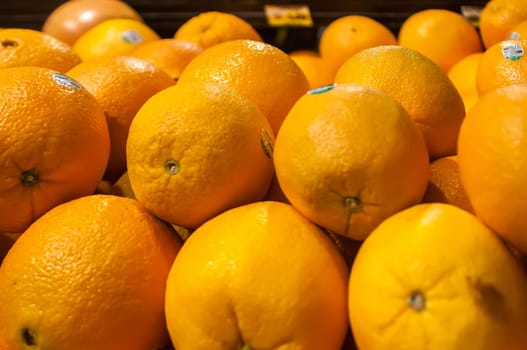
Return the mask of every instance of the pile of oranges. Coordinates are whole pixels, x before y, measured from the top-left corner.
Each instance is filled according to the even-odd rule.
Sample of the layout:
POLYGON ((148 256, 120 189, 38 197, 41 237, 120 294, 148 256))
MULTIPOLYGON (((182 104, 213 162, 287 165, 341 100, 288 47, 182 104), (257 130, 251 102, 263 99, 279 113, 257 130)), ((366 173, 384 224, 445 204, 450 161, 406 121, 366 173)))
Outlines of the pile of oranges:
POLYGON ((161 38, 132 7, 120 0, 70 0, 55 9, 40 29, 0 28, 0 346, 0 350, 46 349, 61 350, 203 350, 340 350, 429 349, 527 350, 527 227, 521 218, 527 210, 527 5, 524 0, 491 0, 482 8, 477 25, 452 10, 428 9, 410 14, 396 34, 373 18, 354 14, 337 18, 322 31, 317 49, 286 52, 266 41, 250 23, 231 13, 209 11, 188 19, 170 38, 161 38))

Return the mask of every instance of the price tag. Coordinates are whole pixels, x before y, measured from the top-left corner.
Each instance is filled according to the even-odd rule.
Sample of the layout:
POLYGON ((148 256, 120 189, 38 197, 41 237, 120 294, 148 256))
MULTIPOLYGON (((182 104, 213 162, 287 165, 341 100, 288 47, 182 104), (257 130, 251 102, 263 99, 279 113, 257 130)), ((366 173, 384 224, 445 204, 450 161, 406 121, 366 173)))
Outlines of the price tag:
POLYGON ((313 23, 309 5, 265 5, 264 9, 268 24, 274 27, 292 26, 303 27, 312 27, 313 23))

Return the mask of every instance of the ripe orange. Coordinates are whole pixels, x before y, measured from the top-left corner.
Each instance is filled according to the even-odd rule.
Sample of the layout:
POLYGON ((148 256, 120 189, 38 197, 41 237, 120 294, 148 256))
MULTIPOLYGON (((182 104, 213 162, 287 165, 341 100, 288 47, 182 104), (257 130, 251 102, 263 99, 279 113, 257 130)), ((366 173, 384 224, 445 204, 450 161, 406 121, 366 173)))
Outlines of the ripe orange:
POLYGON ((473 53, 482 52, 482 46, 479 34, 475 27, 459 13, 450 10, 440 9, 426 9, 414 13, 404 20, 401 26, 398 36, 399 45, 416 50, 429 58, 435 63, 439 65, 444 72, 448 72, 453 65, 463 58, 473 53))
POLYGON ((297 101, 284 121, 276 140, 273 156, 277 178, 281 188, 288 199, 306 218, 334 233, 360 240, 366 238, 373 228, 390 215, 408 206, 421 202, 427 183, 429 170, 428 155, 422 135, 407 113, 395 99, 379 90, 348 84, 344 84, 312 90, 297 101))
POLYGON ((202 47, 194 43, 173 39, 161 39, 141 45, 129 54, 131 56, 140 58, 148 61, 155 65, 159 68, 163 70, 168 74, 176 81, 178 80, 181 73, 188 63, 204 50, 202 47))
POLYGON ((177 29, 174 35, 174 39, 192 42, 197 44, 204 49, 226 41, 241 39, 246 39, 258 41, 263 41, 262 37, 251 24, 239 16, 229 13, 217 11, 207 11, 190 18, 177 29))
POLYGON ((494 90, 499 87, 510 85, 527 83, 527 58, 524 51, 527 50, 527 38, 521 38, 519 39, 512 39, 503 41, 493 45, 486 50, 480 60, 476 73, 476 87, 480 96, 494 90))
POLYGON ((221 83, 235 88, 252 100, 263 112, 269 121, 275 135, 292 105, 309 89, 309 83, 305 75, 295 62, 282 50, 270 44, 251 40, 234 40, 215 45, 207 49, 189 63, 181 75, 178 82, 195 81, 221 83))
POLYGON ((434 160, 430 165, 430 174, 428 186, 425 194, 423 200, 424 203, 434 202, 445 203, 453 205, 472 213, 474 213, 471 203, 463 186, 460 174, 458 160, 457 156, 448 156, 434 160))
POLYGON ((346 287, 349 273, 344 260, 333 242, 317 227, 304 218, 290 205, 277 202, 258 202, 232 209, 210 220, 196 230, 185 243, 175 260, 168 278, 166 296, 166 314, 169 333, 175 348, 198 350, 223 349, 274 349, 341 350, 348 327, 346 313, 346 287))
POLYGON ((125 55, 129 54, 142 44, 160 39, 159 35, 149 26, 141 21, 133 19, 127 19, 116 18, 103 21, 92 27, 79 37, 73 45, 73 49, 81 58, 84 61, 105 57, 111 57, 125 55))
POLYGON ((318 46, 321 57, 326 60, 336 69, 341 66, 344 61, 359 51, 366 48, 382 45, 394 45, 398 42, 395 36, 385 25, 374 19, 366 16, 358 15, 347 15, 334 20, 325 28, 320 37, 319 46, 318 46))
POLYGON ((112 182, 122 175, 126 169, 126 143, 131 122, 138 110, 151 96, 160 91, 175 84, 172 78, 162 70, 147 61, 138 58, 122 56, 96 59, 79 64, 67 72, 67 75, 72 77, 84 86, 97 100, 104 110, 108 124, 110 136, 110 156, 104 177, 112 182))
POLYGON ((447 74, 462 97, 465 108, 465 111, 469 111, 479 97, 476 85, 476 74, 479 63, 483 54, 482 52, 476 52, 463 58, 451 67, 447 74))
POLYGON ((425 56, 414 50, 399 46, 380 46, 363 50, 347 60, 337 73, 335 79, 336 83, 355 83, 379 89, 393 96, 408 112, 423 134, 426 142, 431 159, 455 154, 458 134, 460 126, 465 114, 463 101, 459 93, 444 71, 425 56))
POLYGON ((47 68, 62 72, 66 71, 81 61, 80 57, 74 52, 70 46, 49 35, 32 29, 16 28, 9 28, 0 30, 0 68, 23 66, 35 66, 47 68))
POLYGON ((527 226, 521 218, 527 210, 527 185, 525 181, 525 174, 527 170, 527 160, 525 156, 527 149, 527 124, 525 120, 527 116, 527 85, 512 85, 497 89, 482 96, 467 115, 460 130, 458 158, 461 176, 464 185, 475 212, 480 219, 498 234, 518 248, 522 253, 527 253, 527 226))
POLYGON ((507 34, 514 26, 527 19, 527 3, 523 0, 491 0, 486 3, 481 12, 479 20, 479 26, 482 40, 486 48, 489 48, 495 44, 507 39, 507 34))
POLYGON ((93 96, 72 79, 61 73, 44 68, 34 67, 16 67, 0 69, 0 100, 4 101, 0 107, 0 198, 0 232, 23 232, 30 223, 57 204, 79 197, 93 193, 104 172, 108 159, 110 147, 108 129, 103 110, 93 96))
POLYGON ((349 313, 353 334, 359 349, 373 349, 384 350, 400 348, 403 343, 405 349, 445 349, 454 350, 471 349, 492 350, 503 349, 518 350, 527 348, 527 336, 525 332, 527 325, 527 278, 519 263, 498 237, 470 213, 448 204, 433 203, 417 205, 394 215, 379 225, 362 245, 354 262, 349 281, 349 313))
POLYGON ((2 307, 0 318, 0 336, 6 349, 26 349, 33 348, 63 350, 158 349, 168 342, 164 313, 164 297, 167 275, 181 244, 175 232, 148 212, 136 200, 108 195, 95 195, 81 198, 55 207, 40 218, 24 232, 11 249, 0 268, 0 300, 2 307))
POLYGON ((127 143, 128 176, 134 193, 139 201, 155 215, 172 224, 192 229, 221 212, 236 206, 263 199, 268 189, 273 173, 271 154, 274 137, 267 120, 261 111, 247 98, 236 90, 224 84, 181 82, 158 93, 149 99, 138 112, 132 122, 127 143))
POLYGON ((293 60, 302 70, 308 80, 310 89, 313 89, 324 85, 328 85, 333 83, 336 72, 332 65, 331 65, 319 56, 308 53, 307 54, 301 53, 290 54, 290 56, 293 60))
POLYGON ((52 10, 47 16, 42 27, 42 31, 59 39, 72 46, 80 36, 89 29, 102 21, 114 18, 127 18, 142 21, 142 16, 124 1, 106 0, 76 0, 74 1, 66 1, 61 4, 52 10))

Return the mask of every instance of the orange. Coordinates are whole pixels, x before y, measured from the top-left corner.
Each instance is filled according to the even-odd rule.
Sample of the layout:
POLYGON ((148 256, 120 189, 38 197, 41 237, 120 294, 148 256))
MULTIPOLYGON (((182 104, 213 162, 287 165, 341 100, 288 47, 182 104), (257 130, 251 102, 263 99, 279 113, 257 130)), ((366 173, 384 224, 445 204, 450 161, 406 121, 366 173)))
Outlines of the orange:
POLYGON ((210 220, 195 231, 185 243, 175 260, 168 277, 165 308, 169 333, 175 348, 181 350, 270 349, 341 350, 348 327, 346 312, 346 302, 348 271, 344 260, 335 245, 322 231, 299 214, 294 208, 287 204, 271 201, 254 203, 232 209, 210 220))
POLYGON ((495 44, 507 39, 507 34, 514 26, 527 19, 527 3, 523 0, 489 0, 484 6, 480 14, 479 23, 480 32, 482 40, 486 48, 489 48, 495 44))
POLYGON ((238 16, 230 13, 218 11, 202 12, 184 22, 176 31, 174 35, 174 39, 192 42, 197 44, 204 49, 226 41, 241 39, 246 39, 258 41, 263 41, 262 37, 250 23, 238 16))
POLYGON ((69 70, 67 74, 83 85, 97 100, 104 110, 108 124, 111 143, 110 156, 104 178, 114 182, 126 169, 126 142, 129 128, 133 118, 139 109, 151 96, 160 91, 175 84, 171 77, 165 72, 147 61, 133 57, 119 56, 96 59, 84 62, 69 70))
POLYGON ((159 349, 168 342, 164 313, 164 297, 167 275, 181 244, 177 236, 169 226, 155 218, 136 201, 131 199, 106 195, 95 195, 84 197, 55 207, 40 218, 24 232, 11 249, 0 268, 0 299, 2 306, 0 317, 0 338, 6 349, 19 350, 31 348, 65 350, 159 349))
POLYGON ((124 1, 106 0, 77 0, 73 1, 65 1, 51 11, 46 17, 42 27, 42 31, 59 39, 72 46, 78 38, 85 32, 97 24, 105 20, 115 18, 128 18, 142 21, 142 16, 124 1))
POLYGON ((290 54, 290 56, 293 60, 301 69, 305 75, 308 80, 310 89, 316 88, 324 85, 328 85, 333 83, 336 70, 327 62, 319 56, 315 56, 310 54, 290 54))
POLYGON ((129 54, 131 56, 140 58, 148 61, 164 71, 171 76, 171 78, 177 81, 183 70, 190 61, 203 51, 203 48, 194 43, 173 39, 161 39, 141 45, 129 54))
POLYGON ((523 21, 514 26, 508 33, 506 36, 506 39, 521 38, 527 38, 527 16, 523 21))
POLYGON ((32 29, 16 28, 9 28, 0 30, 0 68, 23 66, 35 66, 52 69, 61 72, 66 71, 81 61, 78 55, 74 52, 70 46, 49 35, 32 29))
POLYGON ((462 97, 466 112, 472 107, 479 97, 476 85, 476 74, 479 63, 483 54, 482 52, 476 52, 463 58, 451 67, 447 74, 462 97))
POLYGON ((115 18, 102 21, 83 33, 75 42, 73 46, 74 51, 80 56, 83 61, 92 60, 98 58, 119 56, 129 54, 142 44, 160 39, 159 35, 149 26, 141 21, 133 19, 127 19, 115 18))
POLYGON ((465 114, 463 101, 458 91, 445 73, 427 57, 412 49, 399 46, 392 45, 371 48, 363 50, 347 60, 337 73, 335 79, 336 83, 355 83, 379 89, 393 96, 408 112, 423 133, 431 159, 455 154, 458 134, 460 126, 465 114))
POLYGON ((527 348, 527 336, 524 331, 527 326, 527 278, 518 262, 498 237, 470 213, 448 204, 434 203, 414 206, 390 217, 375 229, 361 246, 352 266, 349 282, 349 315, 353 334, 359 349, 371 349, 384 350, 400 348, 402 343, 407 350, 456 350, 469 349, 492 350, 503 349, 518 350, 527 348))
POLYGON ((172 224, 192 229, 221 212, 236 206, 263 199, 269 187, 273 172, 271 156, 274 137, 267 120, 261 111, 247 98, 236 90, 226 85, 200 82, 179 83, 158 93, 146 102, 133 119, 130 129, 126 148, 129 181, 137 199, 155 215, 172 224))
POLYGON ((367 48, 382 45, 395 45, 397 42, 396 36, 383 24, 372 18, 360 15, 346 15, 333 20, 324 30, 321 34, 318 47, 321 57, 328 61, 336 70, 351 56, 361 50, 367 48))
POLYGON ((309 82, 299 66, 282 50, 270 44, 251 40, 234 40, 215 45, 207 49, 187 65, 180 77, 179 82, 192 81, 199 81, 221 83, 235 88, 252 100, 263 112, 269 121, 275 135, 292 105, 309 89, 309 82))
POLYGON ((513 39, 502 41, 488 48, 480 59, 476 73, 476 87, 480 96, 485 94, 502 86, 527 83, 527 59, 525 51, 527 48, 527 38, 521 38, 519 39, 513 39))
POLYGON ((527 160, 525 156, 527 149, 527 125, 524 120, 527 116, 527 85, 511 85, 493 91, 481 97, 467 115, 460 132, 458 157, 461 176, 466 191, 478 217, 499 235, 511 243, 524 253, 527 253, 527 226, 521 218, 527 210, 527 185, 525 181, 525 174, 527 170, 527 160))
POLYGON ((449 156, 435 159, 430 165, 430 176, 427 189, 422 202, 432 202, 447 203, 456 206, 469 212, 474 213, 471 203, 463 186, 460 174, 458 160, 457 156, 449 156))
POLYGON ((357 85, 343 84, 312 90, 297 101, 286 118, 277 136, 273 156, 278 181, 288 201, 308 219, 334 233, 360 240, 366 238, 373 228, 390 215, 411 205, 421 202, 427 183, 429 170, 428 155, 422 135, 408 114, 394 98, 378 90, 357 85))
POLYGON ((0 107, 0 186, 0 232, 23 232, 30 223, 57 204, 79 197, 93 193, 103 175, 109 156, 109 134, 103 111, 95 98, 75 81, 64 74, 44 68, 34 67, 16 67, 0 69, 0 100, 5 102, 0 107))
POLYGON ((439 9, 426 9, 414 13, 404 20, 398 34, 398 43, 402 46, 416 50, 429 58, 435 63, 441 67, 444 72, 448 72, 453 65, 463 58, 473 53, 482 52, 482 46, 479 34, 476 28, 460 14, 451 10, 439 9))

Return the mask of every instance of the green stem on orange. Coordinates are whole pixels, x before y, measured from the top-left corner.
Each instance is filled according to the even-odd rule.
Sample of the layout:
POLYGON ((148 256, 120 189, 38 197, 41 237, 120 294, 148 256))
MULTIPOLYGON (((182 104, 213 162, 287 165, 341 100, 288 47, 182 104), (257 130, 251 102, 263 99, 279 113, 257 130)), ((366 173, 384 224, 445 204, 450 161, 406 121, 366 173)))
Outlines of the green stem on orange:
POLYGON ((251 346, 247 344, 243 344, 241 348, 239 349, 242 350, 253 350, 251 346))

